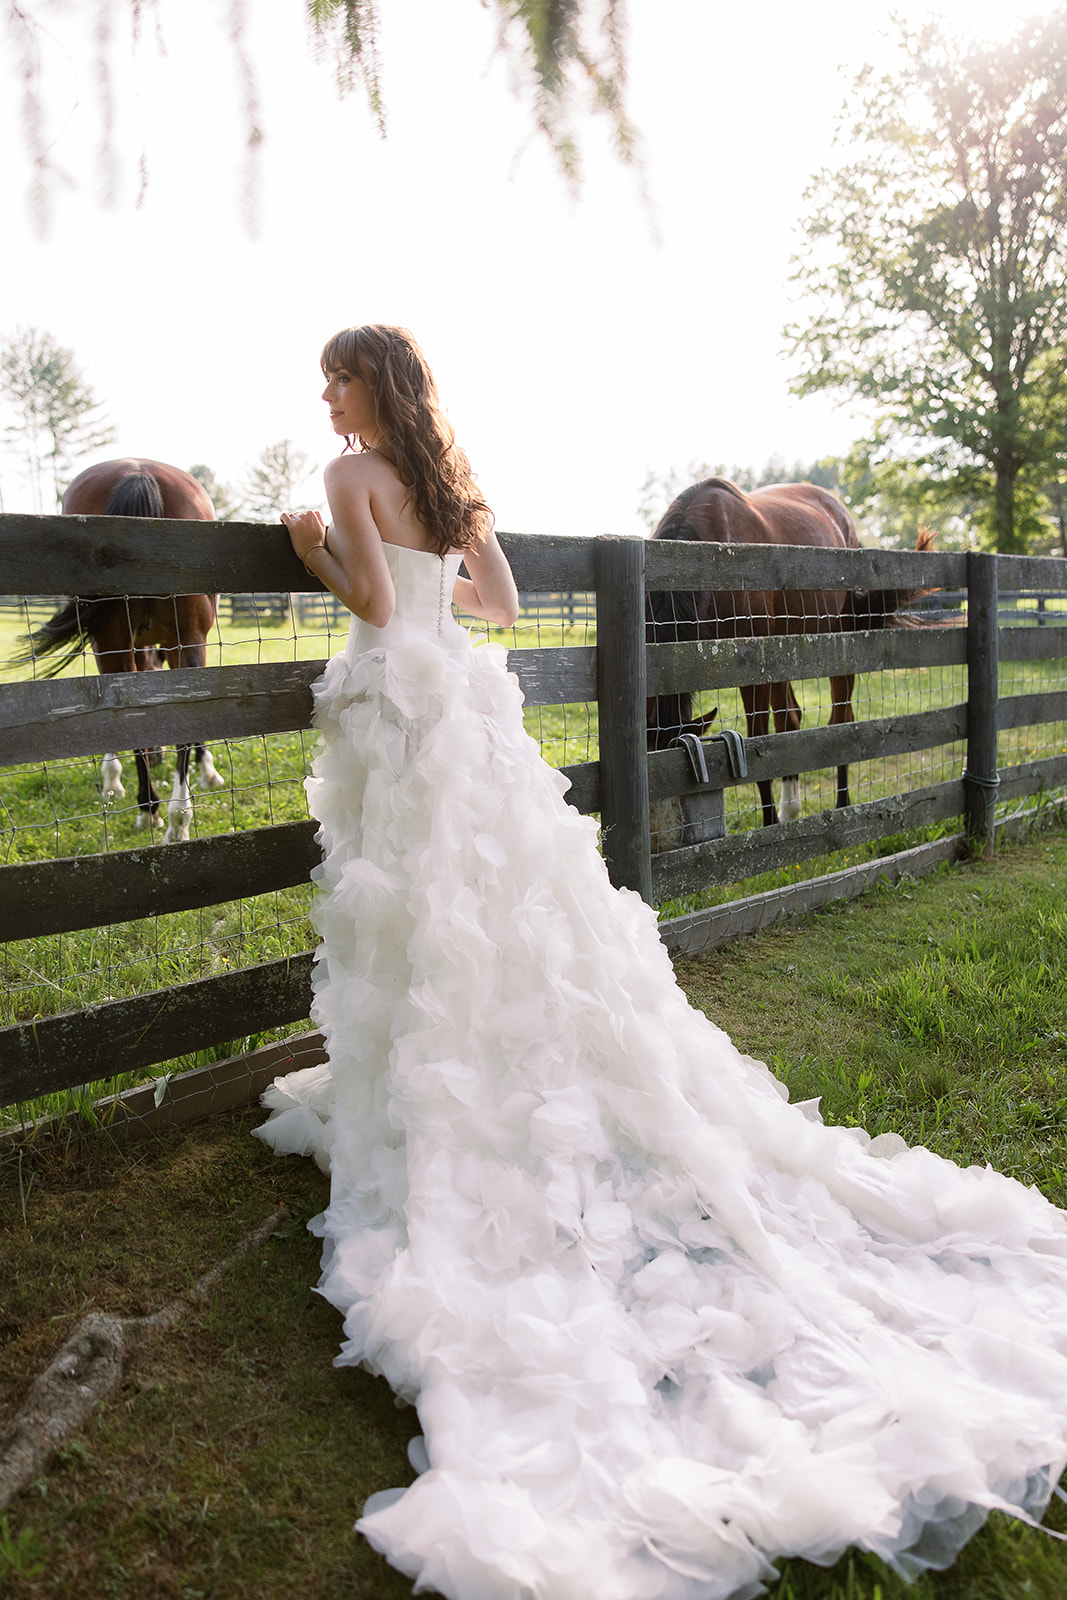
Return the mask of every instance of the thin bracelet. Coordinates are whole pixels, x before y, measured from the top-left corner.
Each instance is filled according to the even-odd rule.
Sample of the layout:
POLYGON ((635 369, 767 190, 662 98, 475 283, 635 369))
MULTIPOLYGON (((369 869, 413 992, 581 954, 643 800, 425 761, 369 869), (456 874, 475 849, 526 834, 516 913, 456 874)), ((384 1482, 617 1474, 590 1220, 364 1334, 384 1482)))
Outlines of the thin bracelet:
MULTIPOLYGON (((328 545, 328 528, 324 532, 324 538, 321 544, 316 546, 312 546, 306 554, 310 554, 317 549, 323 549, 332 555, 328 545)), ((318 576, 307 565, 306 558, 302 558, 302 564, 309 575, 318 576)))

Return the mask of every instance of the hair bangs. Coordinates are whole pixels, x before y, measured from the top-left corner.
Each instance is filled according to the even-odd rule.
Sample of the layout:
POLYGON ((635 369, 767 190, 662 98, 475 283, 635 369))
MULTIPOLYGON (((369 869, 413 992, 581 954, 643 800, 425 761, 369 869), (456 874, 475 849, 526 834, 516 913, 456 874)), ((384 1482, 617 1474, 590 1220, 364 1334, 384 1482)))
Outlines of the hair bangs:
POLYGON ((360 328, 348 328, 340 331, 329 339, 323 349, 319 362, 325 375, 344 370, 353 376, 361 377, 359 358, 359 340, 360 328))

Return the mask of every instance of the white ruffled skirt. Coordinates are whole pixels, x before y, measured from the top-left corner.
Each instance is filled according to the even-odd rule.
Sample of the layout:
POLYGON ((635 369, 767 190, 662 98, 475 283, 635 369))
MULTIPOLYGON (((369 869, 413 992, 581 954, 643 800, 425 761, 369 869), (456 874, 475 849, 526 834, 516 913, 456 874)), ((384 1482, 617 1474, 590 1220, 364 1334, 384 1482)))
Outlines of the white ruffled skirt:
POLYGON ((565 786, 522 729, 520 692, 500 649, 451 635, 336 657, 315 689, 323 745, 307 788, 321 829, 314 1016, 327 1037, 331 1065, 280 1078, 264 1098, 273 1115, 258 1133, 280 1153, 312 1153, 331 1174, 331 1204, 314 1225, 325 1239, 321 1291, 345 1316, 340 1364, 362 1364, 417 1404, 424 1437, 413 1444, 414 1485, 371 1498, 359 1529, 395 1566, 452 1600, 722 1600, 759 1594, 778 1556, 829 1563, 849 1544, 876 1552, 904 1575, 947 1564, 992 1507, 1038 1515, 1067 1460, 1067 1226, 1043 1196, 985 1167, 962 1170, 924 1149, 827 1126, 683 998, 647 906, 608 884, 593 824, 561 799, 565 786))

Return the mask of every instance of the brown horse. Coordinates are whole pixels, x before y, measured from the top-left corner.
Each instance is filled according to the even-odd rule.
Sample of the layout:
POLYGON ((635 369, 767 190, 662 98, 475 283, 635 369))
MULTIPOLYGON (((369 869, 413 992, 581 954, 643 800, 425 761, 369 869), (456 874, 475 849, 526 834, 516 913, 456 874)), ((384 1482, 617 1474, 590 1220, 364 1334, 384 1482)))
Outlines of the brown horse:
MULTIPOLYGON (((648 639, 657 642, 834 632, 883 627, 912 591, 747 591, 655 592, 647 598, 648 639)), ((840 500, 826 489, 807 483, 765 486, 748 494, 726 479, 712 478, 688 488, 673 501, 655 531, 654 539, 686 539, 728 544, 764 544, 850 549, 861 547, 851 516, 840 500)), ((772 714, 777 731, 800 729, 801 711, 790 684, 786 681, 740 687, 749 737, 767 733, 772 714)), ((648 741, 650 750, 666 749, 681 732, 702 732, 715 714, 694 720, 690 692, 650 699, 648 710, 648 741)), ((800 813, 798 776, 783 777, 781 804, 776 817, 770 779, 758 783, 764 825, 795 819, 800 813)), ((831 678, 831 725, 852 722, 853 673, 831 678)), ((837 806, 849 805, 847 765, 837 767, 837 806)), ((933 536, 921 532, 918 548, 928 548, 933 536)))
MULTIPOLYGON (((206 665, 206 640, 216 617, 216 596, 201 594, 174 596, 76 597, 30 635, 27 648, 17 659, 36 663, 41 656, 59 652, 44 672, 53 677, 77 657, 91 641, 100 673, 206 665)), ((126 458, 96 464, 75 477, 63 497, 62 513, 214 521, 214 508, 202 484, 182 469, 152 460, 126 458)), ((220 787, 223 783, 205 746, 179 746, 164 842, 188 839, 192 808, 188 780, 191 751, 194 747, 200 787, 220 787)), ((146 750, 135 750, 138 785, 138 827, 163 826, 158 795, 151 778, 146 750)), ((105 803, 124 795, 119 757, 109 752, 101 762, 101 789, 105 803)))

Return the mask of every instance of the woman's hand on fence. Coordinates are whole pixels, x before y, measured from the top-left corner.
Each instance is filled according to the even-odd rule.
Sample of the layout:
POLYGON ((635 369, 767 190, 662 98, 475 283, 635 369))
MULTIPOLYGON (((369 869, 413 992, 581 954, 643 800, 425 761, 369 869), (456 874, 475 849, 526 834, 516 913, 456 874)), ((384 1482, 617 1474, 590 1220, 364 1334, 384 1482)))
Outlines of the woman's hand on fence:
POLYGON ((306 567, 306 558, 313 549, 324 547, 326 540, 326 525, 322 516, 318 511, 305 511, 296 513, 281 512, 281 521, 288 531, 293 549, 298 558, 306 567))

